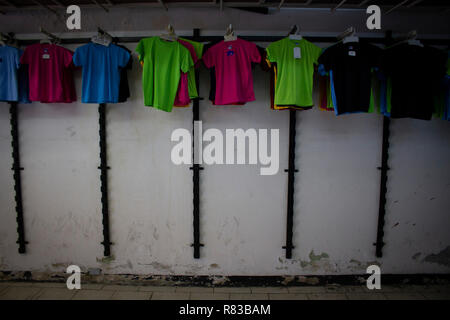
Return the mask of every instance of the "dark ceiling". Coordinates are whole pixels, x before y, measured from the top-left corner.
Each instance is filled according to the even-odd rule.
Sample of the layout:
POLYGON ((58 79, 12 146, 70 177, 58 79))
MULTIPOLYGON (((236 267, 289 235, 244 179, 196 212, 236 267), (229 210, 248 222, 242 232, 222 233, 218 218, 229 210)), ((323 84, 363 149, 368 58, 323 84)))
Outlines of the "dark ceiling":
POLYGON ((332 9, 341 8, 359 8, 373 4, 377 4, 385 11, 413 9, 429 9, 448 10, 450 7, 450 0, 382 0, 378 1, 374 0, 149 0, 83 0, 79 1, 73 0, 0 0, 0 8, 10 10, 26 9, 39 7, 48 9, 65 7, 72 4, 76 4, 82 6, 97 6, 106 10, 112 7, 149 5, 165 7, 167 8, 181 6, 216 6, 220 8, 225 6, 234 7, 287 7, 328 8, 332 9))

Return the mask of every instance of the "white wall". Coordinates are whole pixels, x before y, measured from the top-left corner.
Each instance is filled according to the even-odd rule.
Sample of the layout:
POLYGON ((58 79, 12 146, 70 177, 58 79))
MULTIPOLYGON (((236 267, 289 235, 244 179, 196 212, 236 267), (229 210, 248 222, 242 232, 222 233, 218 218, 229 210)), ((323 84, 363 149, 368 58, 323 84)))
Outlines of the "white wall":
MULTIPOLYGON (((294 252, 292 261, 284 259, 287 181, 288 112, 269 110, 269 75, 258 68, 254 71, 256 101, 243 106, 216 107, 205 99, 200 105, 203 128, 253 128, 280 129, 280 171, 274 176, 259 176, 259 165, 205 165, 200 179, 201 241, 206 246, 201 249, 201 259, 193 260, 192 237, 192 174, 187 165, 175 166, 170 161, 171 135, 174 128, 192 128, 192 108, 180 109, 167 113, 142 106, 141 71, 136 62, 129 76, 132 97, 126 104, 107 105, 110 216, 113 259, 103 259, 99 170, 98 117, 97 105, 77 103, 19 105, 20 149, 24 170, 22 174, 26 240, 30 241, 25 255, 18 254, 13 185, 10 129, 8 105, 0 102, 0 215, 0 270, 63 271, 68 264, 78 264, 82 269, 101 268, 106 273, 201 275, 262 275, 361 274, 369 263, 377 262, 385 273, 448 273, 450 269, 444 250, 450 245, 449 225, 450 189, 450 123, 440 120, 425 121, 406 119, 391 121, 388 192, 387 196, 384 258, 376 259, 373 243, 376 239, 381 155, 382 117, 376 114, 336 115, 316 109, 297 113, 297 167, 300 171, 295 178, 294 252)), ((182 19, 177 12, 164 14, 174 18, 186 28, 193 26, 207 28, 215 16, 187 14, 182 19)), ((272 19, 273 29, 268 27, 266 17, 252 16, 254 26, 260 23, 267 31, 289 29, 279 19, 272 19)), ((6 21, 7 29, 28 32, 35 30, 34 22, 21 25, 15 17, 6 21)), ((209 89, 209 72, 201 68, 200 96, 207 97, 209 89)), ((81 72, 76 73, 77 94, 81 99, 81 72)), ((225 16, 237 19, 233 11, 226 10, 225 16)), ((316 22, 317 29, 326 28, 327 23, 316 22)), ((115 30, 135 30, 125 27, 121 23, 115 30)), ((139 14, 124 19, 135 22, 139 14)), ((167 19, 163 17, 158 23, 164 25, 167 19)), ((136 44, 127 44, 133 51, 136 44)))

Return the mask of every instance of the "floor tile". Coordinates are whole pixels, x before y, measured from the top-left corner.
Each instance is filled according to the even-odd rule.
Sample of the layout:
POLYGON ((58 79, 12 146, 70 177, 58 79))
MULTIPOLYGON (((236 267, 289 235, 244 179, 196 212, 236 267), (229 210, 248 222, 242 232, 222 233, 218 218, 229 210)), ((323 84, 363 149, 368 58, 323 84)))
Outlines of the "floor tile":
POLYGON ((288 293, 288 289, 285 287, 251 287, 251 292, 254 293, 288 293))
POLYGON ((73 298, 76 293, 76 290, 70 290, 66 288, 43 288, 41 292, 39 292, 34 299, 41 300, 69 300, 73 298))
POLYGON ((151 300, 189 300, 190 296, 190 293, 185 292, 181 293, 160 292, 159 292, 154 292, 151 298, 151 300))
POLYGON ((306 286, 300 286, 296 287, 288 287, 288 292, 291 293, 325 293, 326 291, 324 287, 306 286))
POLYGON ((112 291, 132 291, 136 292, 139 291, 139 287, 137 286, 118 285, 105 285, 105 286, 101 288, 101 290, 112 291))
POLYGON ((347 300, 347 298, 346 294, 340 293, 309 293, 311 294, 307 294, 309 299, 314 300, 347 300))
POLYGON ((387 292, 389 293, 385 293, 386 298, 389 300, 424 300, 425 298, 426 297, 418 293, 414 293, 410 292, 410 293, 405 292, 403 293, 399 292, 391 293, 387 292))
POLYGON ((251 289, 248 287, 218 287, 214 288, 214 293, 251 293, 251 289))
POLYGON ((176 287, 172 286, 140 286, 138 290, 138 291, 147 292, 161 292, 174 293, 176 289, 176 287))
POLYGON ((256 293, 252 294, 246 293, 230 293, 230 300, 268 300, 268 294, 264 293, 256 293))
POLYGON ((74 295, 73 300, 109 300, 112 296, 114 293, 114 291, 108 291, 98 290, 88 289, 90 290, 80 289, 82 290, 77 290, 76 294, 74 295))
POLYGON ((147 292, 127 291, 115 291, 111 299, 114 300, 150 300, 151 296, 152 296, 152 292, 147 292))
POLYGON ((176 292, 183 292, 200 293, 210 293, 212 294, 214 289, 211 287, 176 287, 175 293, 176 292))
POLYGON ((349 300, 385 300, 387 299, 385 295, 383 293, 373 292, 375 293, 361 292, 355 292, 353 293, 348 293, 346 294, 349 300))
POLYGON ((450 293, 424 293, 425 298, 429 300, 450 300, 450 293))
POLYGON ((12 286, 3 291, 0 296, 0 300, 29 300, 35 297, 42 289, 40 288, 26 287, 22 287, 12 286))
POLYGON ((229 300, 230 296, 229 294, 225 293, 210 293, 212 294, 204 293, 197 293, 193 292, 195 293, 191 293, 190 298, 192 300, 229 300))
POLYGON ((289 294, 283 293, 269 293, 269 300, 308 300, 308 296, 306 294, 300 293, 287 293, 289 294))

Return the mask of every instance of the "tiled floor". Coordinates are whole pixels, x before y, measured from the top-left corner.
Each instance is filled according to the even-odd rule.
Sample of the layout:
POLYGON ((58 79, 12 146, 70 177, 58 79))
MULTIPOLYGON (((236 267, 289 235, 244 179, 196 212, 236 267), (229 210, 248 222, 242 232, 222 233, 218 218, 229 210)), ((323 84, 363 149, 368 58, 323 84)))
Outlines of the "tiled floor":
POLYGON ((215 288, 205 287, 146 286, 105 285, 99 284, 83 284, 81 290, 68 290, 64 283, 53 283, 37 282, 33 283, 23 282, 0 282, 0 300, 123 300, 244 300, 353 300, 450 300, 450 285, 439 285, 419 286, 415 285, 391 286, 383 286, 381 290, 372 291, 362 286, 280 287, 219 287, 215 288))

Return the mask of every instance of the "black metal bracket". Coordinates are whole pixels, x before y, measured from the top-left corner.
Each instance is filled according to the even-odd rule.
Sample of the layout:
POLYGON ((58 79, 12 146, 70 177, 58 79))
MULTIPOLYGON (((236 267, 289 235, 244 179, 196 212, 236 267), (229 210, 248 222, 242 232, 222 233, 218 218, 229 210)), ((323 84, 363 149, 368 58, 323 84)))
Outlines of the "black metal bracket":
POLYGON ((21 168, 19 147, 18 124, 18 107, 17 102, 10 102, 10 116, 11 114, 10 123, 11 123, 12 151, 13 164, 12 167, 14 180, 15 186, 14 184, 17 218, 16 216, 17 226, 18 238, 17 242, 19 245, 18 253, 22 254, 26 253, 26 244, 29 244, 25 239, 24 221, 23 208, 22 198, 21 175, 21 170, 25 170, 22 166, 21 168))
MULTIPOLYGON (((194 259, 200 259, 200 248, 204 246, 204 244, 200 243, 200 190, 199 186, 200 182, 200 171, 205 169, 199 165, 194 163, 189 169, 193 171, 193 235, 194 241, 191 245, 194 249, 194 259)), ((199 112, 199 102, 204 98, 193 99, 193 128, 194 128, 195 121, 200 121, 199 112)), ((193 40, 198 41, 200 36, 200 29, 193 29, 193 40)), ((195 151, 195 143, 196 139, 195 134, 195 130, 193 129, 193 138, 192 145, 193 159, 195 159, 194 155, 195 151)), ((199 73, 196 69, 195 74, 197 89, 199 93, 199 73)))
POLYGON ((103 104, 99 104, 98 113, 99 111, 99 133, 100 141, 99 139, 100 153, 100 166, 97 168, 101 170, 100 178, 101 182, 101 194, 102 212, 103 234, 103 242, 100 243, 104 246, 104 256, 111 256, 111 250, 110 246, 113 244, 110 240, 109 216, 108 193, 108 180, 107 171, 111 168, 107 165, 106 138, 106 104, 102 103, 103 104))
POLYGON ((284 171, 288 173, 288 186, 287 209, 287 214, 286 237, 286 244, 282 248, 286 250, 286 259, 292 259, 292 249, 294 249, 293 242, 293 227, 294 205, 294 181, 295 177, 294 174, 299 171, 295 167, 295 149, 296 127, 296 110, 289 110, 289 153, 288 168, 284 171))
POLYGON ((374 244, 376 247, 376 257, 382 258, 382 250, 385 244, 383 240, 384 235, 384 231, 386 208, 385 209, 386 204, 387 182, 387 173, 390 169, 388 165, 389 137, 390 132, 389 128, 390 122, 390 118, 385 116, 383 118, 383 127, 382 150, 382 160, 381 166, 376 169, 381 171, 380 189, 379 204, 379 209, 377 229, 377 238, 374 244))

